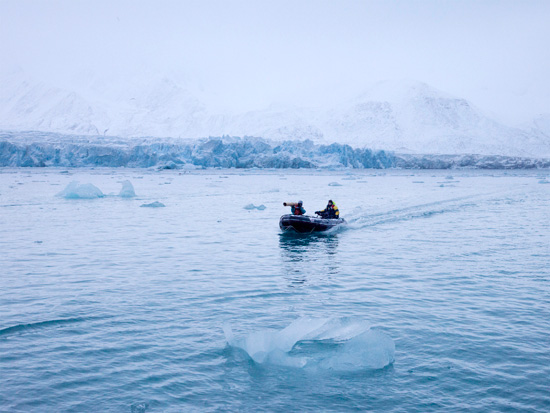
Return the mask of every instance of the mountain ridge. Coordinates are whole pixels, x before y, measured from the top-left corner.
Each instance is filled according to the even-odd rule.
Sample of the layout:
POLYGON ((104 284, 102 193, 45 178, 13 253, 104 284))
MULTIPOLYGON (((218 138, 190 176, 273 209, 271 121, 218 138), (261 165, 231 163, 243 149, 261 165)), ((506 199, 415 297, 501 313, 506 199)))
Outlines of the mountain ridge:
POLYGON ((125 138, 134 138, 146 136, 195 139, 210 136, 257 136, 276 141, 308 139, 319 144, 340 143, 356 147, 412 153, 501 155, 508 156, 550 156, 549 117, 542 116, 523 128, 513 128, 494 121, 466 100, 438 90, 425 83, 408 80, 379 82, 369 89, 361 92, 354 98, 327 108, 292 107, 283 105, 273 105, 265 109, 232 114, 214 112, 188 88, 166 77, 150 80, 145 85, 135 81, 127 90, 122 84, 116 92, 107 84, 90 91, 78 92, 29 80, 22 71, 0 79, 2 86, 0 97, 0 129, 19 131, 23 130, 90 135, 113 135, 125 138))

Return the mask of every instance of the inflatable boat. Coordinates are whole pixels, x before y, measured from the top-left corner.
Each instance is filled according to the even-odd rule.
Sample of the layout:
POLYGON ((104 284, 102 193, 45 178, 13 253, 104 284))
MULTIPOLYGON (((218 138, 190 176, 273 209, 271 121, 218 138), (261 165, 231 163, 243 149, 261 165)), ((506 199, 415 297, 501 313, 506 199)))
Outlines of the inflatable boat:
POLYGON ((280 228, 284 231, 291 231, 301 233, 308 233, 326 231, 346 223, 344 219, 340 218, 336 219, 328 219, 303 215, 296 215, 289 214, 281 216, 279 224, 280 228))

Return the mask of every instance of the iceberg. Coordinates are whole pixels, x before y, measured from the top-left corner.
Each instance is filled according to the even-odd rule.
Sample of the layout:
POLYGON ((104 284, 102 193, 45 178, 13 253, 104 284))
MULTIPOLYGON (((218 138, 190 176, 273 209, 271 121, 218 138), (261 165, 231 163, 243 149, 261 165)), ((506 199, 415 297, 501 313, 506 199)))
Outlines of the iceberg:
POLYGON ((127 180, 126 180, 122 182, 122 186, 121 190, 119 194, 120 197, 127 198, 135 197, 136 195, 134 189, 134 188, 131 182, 127 180))
POLYGON ((90 183, 86 184, 81 184, 77 181, 73 181, 67 185, 65 189, 58 193, 57 195, 66 199, 89 199, 100 198, 105 196, 99 188, 90 183))

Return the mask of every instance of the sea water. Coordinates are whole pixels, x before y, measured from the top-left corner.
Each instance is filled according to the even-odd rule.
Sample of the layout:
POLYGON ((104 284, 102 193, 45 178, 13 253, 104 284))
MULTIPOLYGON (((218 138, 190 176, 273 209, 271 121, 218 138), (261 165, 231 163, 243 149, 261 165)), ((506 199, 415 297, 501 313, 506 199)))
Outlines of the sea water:
POLYGON ((0 169, 0 410, 8 412, 49 411, 156 412, 203 411, 549 411, 550 405, 550 192, 549 171, 344 171, 340 172, 215 170, 195 171, 158 171, 134 169, 0 169), (290 211, 281 203, 302 200, 308 214, 325 207, 329 198, 335 201, 348 225, 328 234, 297 236, 280 233, 278 217, 290 211))

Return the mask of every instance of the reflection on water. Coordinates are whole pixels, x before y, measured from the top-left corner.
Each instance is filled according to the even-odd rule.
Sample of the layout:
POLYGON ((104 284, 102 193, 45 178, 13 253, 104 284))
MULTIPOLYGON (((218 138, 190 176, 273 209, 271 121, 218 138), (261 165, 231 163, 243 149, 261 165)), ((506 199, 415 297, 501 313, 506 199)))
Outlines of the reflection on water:
POLYGON ((283 276, 288 280, 290 286, 295 287, 305 284, 314 280, 318 280, 338 273, 340 269, 339 259, 337 254, 338 246, 338 235, 332 234, 300 234, 287 232, 280 234, 279 242, 283 272, 283 276))

